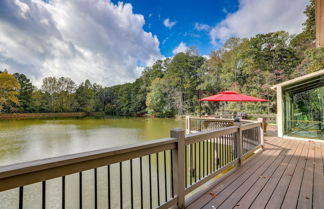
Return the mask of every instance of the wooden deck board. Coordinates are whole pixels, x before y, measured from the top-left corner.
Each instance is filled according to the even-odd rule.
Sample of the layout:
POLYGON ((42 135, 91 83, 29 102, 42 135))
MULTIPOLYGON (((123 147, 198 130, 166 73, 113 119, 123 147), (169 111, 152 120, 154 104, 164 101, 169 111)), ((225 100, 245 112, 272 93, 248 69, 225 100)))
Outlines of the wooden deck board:
POLYGON ((295 157, 292 161, 288 166, 288 168, 280 179, 277 185, 276 186, 276 182, 272 182, 272 181, 268 184, 263 192, 264 193, 268 193, 267 197, 265 199, 264 197, 260 195, 256 200, 252 208, 256 209, 257 208, 280 208, 281 205, 283 201, 287 190, 298 162, 299 159, 303 152, 303 150, 306 150, 305 155, 306 157, 307 153, 307 149, 303 149, 305 144, 303 143, 298 143, 299 145, 302 149, 298 150, 298 155, 293 156, 295 157))
POLYGON ((274 190, 278 184, 279 181, 281 181, 282 176, 286 174, 287 173, 291 173, 291 168, 296 164, 303 147, 303 144, 296 144, 294 145, 299 147, 295 150, 296 149, 291 149, 285 159, 279 166, 271 176, 270 178, 265 179, 265 178, 258 180, 258 182, 254 185, 252 189, 250 189, 240 201, 237 205, 239 205, 235 208, 249 208, 253 203, 253 208, 264 208, 266 205, 274 190))
POLYGON ((313 190, 313 186, 314 168, 314 150, 315 148, 314 143, 311 143, 309 149, 306 165, 305 169, 304 170, 304 174, 300 191, 299 195, 297 208, 301 208, 299 209, 306 208, 312 208, 312 204, 313 194, 312 195, 313 190))
POLYGON ((249 190, 256 184, 261 182, 265 182, 270 179, 273 173, 283 161, 288 159, 286 153, 288 154, 291 151, 295 149, 289 149, 291 148, 290 147, 294 146, 292 142, 286 147, 290 148, 280 153, 280 154, 273 162, 270 166, 266 166, 262 173, 256 172, 252 175, 251 175, 247 181, 246 181, 224 202, 222 204, 219 208, 222 209, 232 208, 240 205, 237 204, 240 200, 248 191, 253 192, 249 190))
POLYGON ((314 178, 314 185, 318 185, 314 187, 314 194, 313 207, 316 208, 324 207, 323 203, 324 193, 324 167, 323 163, 324 157, 324 153, 321 149, 321 144, 316 144, 315 147, 315 159, 314 178))
MULTIPOLYGON (((250 175, 254 172, 252 171, 260 166, 267 160, 267 156, 265 155, 272 155, 273 151, 274 153, 277 148, 277 145, 271 144, 269 142, 269 145, 262 154, 261 156, 258 156, 258 160, 257 162, 253 161, 248 161, 245 165, 223 181, 218 185, 204 194, 199 200, 194 202, 187 207, 187 209, 192 209, 201 208, 206 204, 213 199, 213 194, 217 195, 218 194, 229 185, 242 175, 242 174, 247 173, 250 175)), ((279 144, 283 143, 282 141, 277 143, 279 143, 279 144)))
POLYGON ((230 185, 223 191, 217 195, 217 197, 212 200, 205 206, 202 208, 214 208, 212 207, 218 208, 229 196, 233 196, 233 192, 237 190, 246 180, 253 178, 259 178, 266 169, 276 160, 284 155, 282 150, 275 150, 275 152, 271 155, 273 156, 268 156, 268 158, 258 169, 254 170, 251 175, 244 174, 237 179, 237 180, 230 185))
POLYGON ((258 156, 254 158, 244 165, 202 196, 197 200, 187 207, 187 209, 206 208, 214 209, 219 208, 241 208, 239 209, 252 208, 258 209, 267 208, 324 208, 323 204, 324 192, 324 143, 293 140, 284 139, 275 137, 265 137, 265 150, 258 156))

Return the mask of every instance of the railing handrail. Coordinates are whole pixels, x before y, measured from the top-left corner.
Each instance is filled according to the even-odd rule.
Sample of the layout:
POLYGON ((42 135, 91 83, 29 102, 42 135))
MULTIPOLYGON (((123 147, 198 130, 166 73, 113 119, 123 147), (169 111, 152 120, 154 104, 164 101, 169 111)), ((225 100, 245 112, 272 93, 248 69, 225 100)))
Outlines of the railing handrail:
POLYGON ((215 137, 219 137, 219 136, 228 134, 237 132, 238 128, 238 126, 231 126, 229 127, 220 128, 216 130, 214 130, 201 132, 195 133, 191 133, 186 135, 185 141, 186 145, 205 140, 207 138, 215 137))
POLYGON ((210 121, 208 120, 213 121, 220 121, 229 122, 233 122, 233 119, 225 118, 215 118, 207 117, 203 117, 193 116, 195 117, 190 116, 190 119, 201 120, 205 120, 210 121))
POLYGON ((262 124, 262 122, 255 122, 251 123, 245 123, 244 125, 244 122, 241 126, 241 130, 243 130, 241 131, 253 128, 260 127, 262 124))

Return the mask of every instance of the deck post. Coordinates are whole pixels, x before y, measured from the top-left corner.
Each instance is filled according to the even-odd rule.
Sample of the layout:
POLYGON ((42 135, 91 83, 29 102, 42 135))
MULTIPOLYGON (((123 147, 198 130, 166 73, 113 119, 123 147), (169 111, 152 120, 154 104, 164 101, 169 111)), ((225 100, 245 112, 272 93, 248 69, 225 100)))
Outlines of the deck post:
POLYGON ((265 123, 265 119, 263 118, 258 118, 258 122, 261 122, 260 133, 260 143, 263 150, 264 148, 264 139, 265 125, 266 125, 265 123))
POLYGON ((185 132, 184 130, 179 128, 174 128, 176 129, 171 129, 171 133, 170 134, 172 138, 177 138, 178 140, 176 149, 172 152, 173 162, 173 182, 175 193, 177 196, 177 207, 178 209, 182 209, 184 208, 185 200, 185 178, 186 172, 185 167, 186 169, 185 162, 185 132))
POLYGON ((243 158, 242 160, 243 150, 243 137, 241 127, 241 122, 234 122, 234 126, 238 126, 238 131, 236 133, 236 137, 235 135, 236 141, 237 152, 238 160, 238 166, 241 166, 242 164, 243 158))
POLYGON ((191 116, 186 116, 186 134, 190 134, 191 130, 190 117, 191 116))

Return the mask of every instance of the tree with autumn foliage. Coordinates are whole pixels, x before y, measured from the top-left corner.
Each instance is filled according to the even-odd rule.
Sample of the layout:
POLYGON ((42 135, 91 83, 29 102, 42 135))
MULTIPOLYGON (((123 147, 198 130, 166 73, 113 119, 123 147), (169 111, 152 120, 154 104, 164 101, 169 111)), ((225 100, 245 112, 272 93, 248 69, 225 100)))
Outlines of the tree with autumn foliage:
POLYGON ((20 86, 19 82, 14 75, 8 73, 7 71, 0 73, 0 112, 6 111, 10 112, 14 111, 12 109, 14 106, 19 104, 19 98, 18 100, 20 86))

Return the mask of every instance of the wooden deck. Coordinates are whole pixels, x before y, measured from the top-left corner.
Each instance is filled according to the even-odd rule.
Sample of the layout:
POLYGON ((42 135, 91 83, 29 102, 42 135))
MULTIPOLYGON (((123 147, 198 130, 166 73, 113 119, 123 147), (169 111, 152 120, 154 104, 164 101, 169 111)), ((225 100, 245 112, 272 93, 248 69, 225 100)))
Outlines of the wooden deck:
POLYGON ((256 209, 269 208, 281 208, 285 209, 296 208, 305 208, 324 209, 324 143, 318 142, 290 140, 275 137, 275 131, 271 129, 265 139, 265 150, 260 154, 246 163, 213 188, 207 192, 196 201, 189 205, 186 209, 195 209, 200 208, 211 209, 222 208, 220 209, 239 208, 243 209, 248 208, 256 209))

